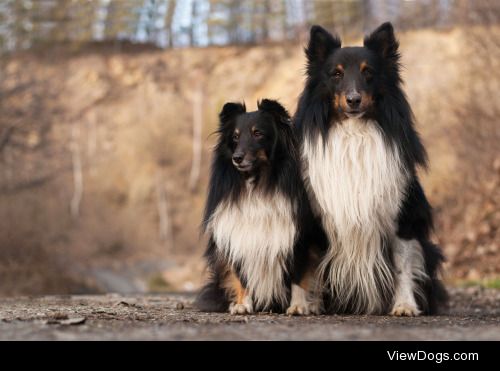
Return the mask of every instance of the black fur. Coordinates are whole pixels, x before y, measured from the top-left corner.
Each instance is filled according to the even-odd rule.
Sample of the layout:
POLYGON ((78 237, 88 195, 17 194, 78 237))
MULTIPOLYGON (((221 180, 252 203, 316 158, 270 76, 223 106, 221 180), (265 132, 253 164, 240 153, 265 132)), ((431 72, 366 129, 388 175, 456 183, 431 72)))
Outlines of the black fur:
POLYGON ((423 248, 426 271, 430 278, 430 281, 423 283, 423 291, 426 297, 422 298, 417 296, 417 302, 422 311, 426 314, 433 314, 437 312, 441 304, 445 304, 448 298, 447 293, 443 285, 438 276, 440 267, 444 259, 441 249, 430 241, 430 237, 433 227, 432 209, 416 176, 408 186, 407 195, 403 203, 398 220, 398 237, 408 240, 417 239, 423 248))
MULTIPOLYGON (((310 209, 300 170, 299 151, 288 112, 277 102, 265 99, 258 103, 258 111, 246 113, 245 104, 227 103, 220 113, 220 125, 218 131, 218 142, 214 150, 208 193, 203 220, 203 230, 209 233, 208 226, 212 216, 219 205, 226 200, 235 204, 246 191, 246 182, 250 176, 254 178, 255 189, 261 192, 273 194, 278 191, 293 203, 293 216, 297 230, 297 236, 292 254, 287 257, 287 273, 284 278, 288 288, 292 282, 298 283, 307 267, 309 246, 316 241, 316 247, 323 243, 324 237, 310 209), (249 120, 266 131, 266 137, 256 143, 249 143, 266 151, 267 161, 259 166, 255 165, 249 173, 239 172, 233 161, 233 156, 239 147, 233 138, 237 125, 243 120, 249 120)), ((209 281, 201 291, 196 301, 197 307, 204 311, 227 311, 230 303, 230 298, 222 286, 222 282, 229 263, 227 258, 218 249, 211 235, 205 255, 210 275, 209 281)), ((237 265, 230 267, 237 275, 244 287, 246 279, 237 265)), ((275 311, 282 311, 286 309, 275 303, 269 308, 254 308, 258 310, 271 309, 275 311)))
POLYGON ((365 38, 363 47, 342 48, 340 40, 319 26, 312 26, 309 44, 305 51, 307 59, 307 80, 294 117, 294 123, 301 141, 313 140, 319 136, 326 137, 331 126, 339 124, 346 116, 346 106, 342 107, 335 104, 350 88, 342 85, 335 80, 344 70, 338 72, 338 66, 345 67, 345 74, 360 82, 356 85, 370 98, 363 117, 377 122, 388 143, 397 147, 402 155, 405 168, 410 175, 410 180, 406 190, 406 196, 397 222, 399 226, 398 236, 405 239, 417 239, 423 247, 426 269, 431 281, 424 283, 425 297, 417 303, 426 314, 435 313, 439 305, 446 301, 446 292, 437 274, 444 258, 439 247, 431 243, 429 235, 433 227, 431 207, 427 200, 417 177, 417 167, 427 167, 427 154, 415 129, 414 116, 401 85, 399 44, 395 37, 391 23, 385 23, 365 38), (366 75, 360 74, 360 60, 366 63, 370 67, 366 75))

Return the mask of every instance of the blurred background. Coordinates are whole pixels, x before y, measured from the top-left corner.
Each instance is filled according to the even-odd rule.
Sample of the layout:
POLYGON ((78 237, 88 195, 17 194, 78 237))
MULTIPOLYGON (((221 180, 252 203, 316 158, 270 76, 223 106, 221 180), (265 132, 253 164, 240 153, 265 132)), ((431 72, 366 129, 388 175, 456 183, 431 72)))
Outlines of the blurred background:
POLYGON ((71 293, 194 291, 202 282, 205 239, 199 232, 210 161, 218 112, 225 101, 246 101, 250 111, 262 97, 279 99, 293 114, 304 80, 304 49, 310 25, 319 24, 342 35, 344 45, 359 45, 364 35, 386 20, 394 22, 401 44, 406 89, 431 159, 430 171, 420 174, 435 211, 436 227, 433 239, 442 245, 447 256, 445 279, 451 285, 480 284, 500 288, 500 60, 500 1, 490 0, 355 1, 277 0, 0 0, 0 295, 71 293))

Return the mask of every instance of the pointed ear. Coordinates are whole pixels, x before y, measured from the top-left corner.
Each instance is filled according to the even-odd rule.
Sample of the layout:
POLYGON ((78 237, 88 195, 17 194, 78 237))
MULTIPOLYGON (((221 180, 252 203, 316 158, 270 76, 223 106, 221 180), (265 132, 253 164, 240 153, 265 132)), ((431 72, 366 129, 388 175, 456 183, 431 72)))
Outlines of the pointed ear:
POLYGON ((310 38, 309 43, 305 51, 309 64, 322 63, 324 62, 330 53, 336 49, 341 47, 341 43, 340 39, 336 36, 334 36, 323 28, 320 26, 316 25, 311 27, 310 34, 310 38))
POLYGON ((369 36, 365 37, 364 42, 364 46, 380 55, 381 56, 386 59, 398 59, 399 56, 398 51, 399 44, 395 37, 393 26, 390 22, 386 22, 380 26, 369 36))
POLYGON ((278 102, 274 100, 264 99, 258 103, 258 109, 262 111, 266 112, 272 115, 278 123, 290 125, 290 116, 287 110, 278 102))
POLYGON ((232 103, 227 103, 223 106, 222 110, 219 115, 220 120, 221 124, 226 124, 230 122, 237 116, 246 112, 246 107, 244 103, 234 103, 230 102, 232 103))

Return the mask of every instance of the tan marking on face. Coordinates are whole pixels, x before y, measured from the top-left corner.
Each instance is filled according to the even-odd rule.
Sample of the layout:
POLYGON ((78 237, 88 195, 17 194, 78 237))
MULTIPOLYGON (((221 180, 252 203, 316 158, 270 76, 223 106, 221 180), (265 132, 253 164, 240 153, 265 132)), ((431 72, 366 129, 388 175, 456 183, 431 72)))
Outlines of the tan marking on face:
POLYGON ((344 72, 344 68, 343 65, 339 64, 336 66, 336 69, 341 72, 344 72))
POLYGON ((368 63, 366 61, 362 61, 364 62, 361 62, 360 67, 360 72, 362 72, 366 69, 368 68, 368 63))
POLYGON ((264 149, 262 149, 258 151, 256 156, 260 161, 267 162, 268 160, 268 158, 266 154, 264 149))
POLYGON ((360 108, 365 111, 370 109, 373 104, 374 104, 372 95, 365 92, 361 92, 361 95, 362 99, 360 108))
POLYGON ((340 104, 339 104, 342 110, 345 111, 349 110, 349 107, 347 103, 346 96, 344 93, 341 93, 339 98, 340 100, 340 104))
POLYGON ((338 110, 340 106, 340 99, 339 94, 335 94, 334 99, 334 106, 335 110, 338 110))

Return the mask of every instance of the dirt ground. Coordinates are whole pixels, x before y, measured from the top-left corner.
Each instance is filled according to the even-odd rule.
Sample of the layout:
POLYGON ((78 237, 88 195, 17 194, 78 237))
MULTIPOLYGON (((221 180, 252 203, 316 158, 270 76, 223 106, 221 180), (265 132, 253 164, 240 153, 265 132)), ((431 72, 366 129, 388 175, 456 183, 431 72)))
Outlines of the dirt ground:
POLYGON ((446 314, 438 316, 411 318, 396 318, 384 316, 329 316, 291 317, 279 314, 262 314, 246 316, 234 316, 227 314, 213 314, 201 313, 192 308, 193 296, 180 294, 132 296, 124 296, 113 294, 102 296, 54 296, 9 298, 0 300, 0 340, 500 340, 500 290, 472 287, 451 290, 450 308, 446 314))

